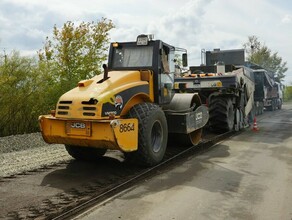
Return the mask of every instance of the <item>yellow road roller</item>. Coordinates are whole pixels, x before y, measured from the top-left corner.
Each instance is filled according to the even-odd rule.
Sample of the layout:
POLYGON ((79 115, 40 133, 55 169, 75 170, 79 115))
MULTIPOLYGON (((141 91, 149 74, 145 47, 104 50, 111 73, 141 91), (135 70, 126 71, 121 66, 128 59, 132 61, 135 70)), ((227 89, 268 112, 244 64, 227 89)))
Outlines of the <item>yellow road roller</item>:
POLYGON ((207 107, 201 104, 200 96, 196 93, 175 93, 174 85, 176 72, 179 71, 178 63, 183 63, 183 66, 187 66, 187 50, 169 45, 160 40, 154 40, 152 35, 139 35, 134 42, 115 42, 110 44, 108 64, 103 66, 104 73, 87 80, 80 81, 76 87, 62 95, 59 99, 55 110, 49 115, 40 115, 39 120, 42 136, 47 143, 64 144, 69 154, 74 158, 80 160, 90 160, 98 158, 104 155, 108 149, 120 150, 124 153, 125 158, 143 166, 154 166, 162 161, 166 150, 169 133, 180 144, 196 145, 200 142, 203 128, 207 122, 209 116, 207 107))

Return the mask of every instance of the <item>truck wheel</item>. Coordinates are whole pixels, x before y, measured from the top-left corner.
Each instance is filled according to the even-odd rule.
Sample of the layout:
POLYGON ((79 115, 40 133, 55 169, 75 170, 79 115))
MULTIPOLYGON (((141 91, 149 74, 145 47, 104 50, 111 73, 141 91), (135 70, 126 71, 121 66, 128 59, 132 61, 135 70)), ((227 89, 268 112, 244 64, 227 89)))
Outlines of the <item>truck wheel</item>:
POLYGON ((96 148, 88 147, 84 147, 69 145, 65 145, 65 147, 66 149, 69 154, 70 155, 77 160, 95 160, 101 157, 106 153, 107 149, 96 148))
POLYGON ((271 111, 276 111, 277 107, 276 101, 274 99, 272 102, 272 106, 273 110, 271 111))
POLYGON ((280 99, 278 107, 279 110, 282 109, 282 101, 280 99))
POLYGON ((272 99, 271 106, 271 111, 274 111, 275 109, 274 105, 274 101, 272 99))
POLYGON ((261 113, 261 108, 262 107, 258 106, 257 107, 256 115, 260 115, 261 113))
POLYGON ((253 106, 251 110, 249 113, 247 118, 248 120, 248 125, 251 126, 253 125, 254 119, 256 114, 255 113, 255 109, 253 106))
POLYGON ((233 104, 230 98, 222 97, 215 97, 211 99, 209 106, 209 123, 210 127, 214 132, 218 133, 222 133, 227 132, 233 130, 234 126, 234 109, 233 104))
POLYGON ((137 118, 138 120, 139 131, 138 132, 138 150, 134 152, 125 153, 126 160, 145 166, 152 166, 157 164, 162 161, 165 153, 167 143, 168 135, 167 123, 166 118, 163 111, 157 105, 150 103, 143 103, 133 106, 130 110, 128 116, 130 118, 137 118))
POLYGON ((260 114, 261 116, 264 112, 264 105, 262 101, 260 104, 260 114))
POLYGON ((235 119, 234 130, 236 131, 240 131, 243 127, 244 129, 244 118, 243 113, 241 109, 236 109, 235 112, 235 119))

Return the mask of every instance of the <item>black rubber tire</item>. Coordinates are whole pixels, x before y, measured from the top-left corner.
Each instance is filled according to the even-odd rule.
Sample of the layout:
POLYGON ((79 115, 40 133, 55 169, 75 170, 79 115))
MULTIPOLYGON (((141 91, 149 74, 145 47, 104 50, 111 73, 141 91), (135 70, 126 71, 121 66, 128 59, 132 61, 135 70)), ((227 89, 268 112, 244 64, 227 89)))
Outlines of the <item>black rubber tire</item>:
POLYGON ((151 103, 143 103, 135 105, 131 108, 128 114, 128 118, 137 118, 138 120, 139 131, 138 132, 138 150, 130 153, 125 153, 126 160, 130 161, 143 166, 153 166, 161 162, 164 156, 167 144, 168 137, 168 133, 167 122, 164 112, 156 105, 151 103))
POLYGON ((234 119, 235 113, 233 104, 230 98, 226 97, 222 97, 218 96, 211 99, 209 106, 209 125, 212 131, 213 131, 217 133, 222 133, 230 131, 234 129, 234 119))
POLYGON ((262 101, 260 104, 260 114, 261 116, 264 112, 264 103, 262 101))
POLYGON ((83 160, 90 161, 95 160, 101 157, 106 153, 107 149, 98 148, 88 147, 84 147, 69 145, 65 145, 65 147, 67 151, 69 154, 70 155, 77 160, 83 160))
POLYGON ((274 100, 274 111, 276 111, 278 107, 277 102, 278 101, 274 100))
POLYGON ((278 109, 281 110, 282 108, 282 100, 278 101, 280 102, 278 106, 278 109))
POLYGON ((249 126, 252 126, 254 121, 255 116, 256 117, 255 111, 255 107, 254 105, 248 115, 248 122, 249 126))
POLYGON ((272 100, 272 111, 275 111, 276 109, 275 102, 276 101, 272 100))

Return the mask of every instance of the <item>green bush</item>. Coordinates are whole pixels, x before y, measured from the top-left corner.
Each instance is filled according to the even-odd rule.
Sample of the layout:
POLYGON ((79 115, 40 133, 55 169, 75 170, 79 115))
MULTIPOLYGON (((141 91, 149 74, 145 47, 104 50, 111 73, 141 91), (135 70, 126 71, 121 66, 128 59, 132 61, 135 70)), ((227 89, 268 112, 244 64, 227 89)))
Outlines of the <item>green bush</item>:
POLYGON ((292 101, 292 86, 286 86, 284 92, 284 101, 292 101))
POLYGON ((38 77, 36 69, 36 62, 33 58, 21 57, 18 52, 12 52, 11 55, 6 55, 4 60, 1 60, 0 71, 0 81, 1 85, 0 90, 0 105, 1 107, 0 112, 1 116, 0 127, 0 136, 23 133, 28 133, 36 131, 37 126, 36 119, 37 115, 35 101, 38 87, 36 83, 38 77))

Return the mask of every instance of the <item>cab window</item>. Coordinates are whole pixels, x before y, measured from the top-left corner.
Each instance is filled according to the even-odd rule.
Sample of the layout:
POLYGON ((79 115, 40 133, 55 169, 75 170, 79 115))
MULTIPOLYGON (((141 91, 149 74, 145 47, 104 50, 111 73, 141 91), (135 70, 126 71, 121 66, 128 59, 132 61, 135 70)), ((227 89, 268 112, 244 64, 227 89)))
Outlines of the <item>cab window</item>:
POLYGON ((145 47, 133 47, 115 48, 114 54, 113 57, 113 67, 148 67, 152 66, 153 54, 153 46, 149 46, 145 47))

